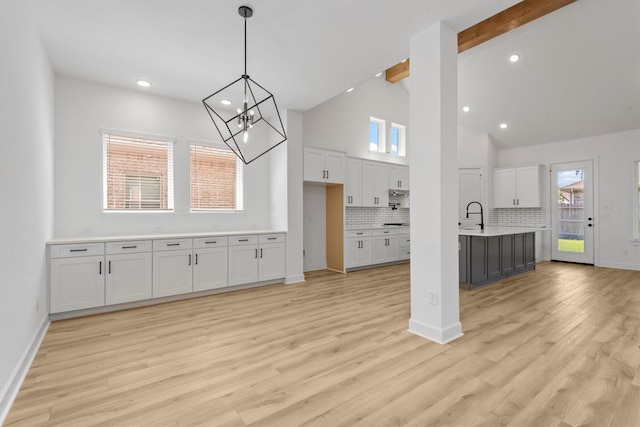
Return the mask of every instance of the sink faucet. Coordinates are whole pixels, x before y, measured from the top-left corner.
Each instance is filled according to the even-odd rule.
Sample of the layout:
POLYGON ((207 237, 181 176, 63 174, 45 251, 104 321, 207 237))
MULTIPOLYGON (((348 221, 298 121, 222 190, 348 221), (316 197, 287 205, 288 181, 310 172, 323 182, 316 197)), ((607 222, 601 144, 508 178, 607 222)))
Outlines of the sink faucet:
POLYGON ((468 219, 470 214, 478 214, 481 216, 480 225, 481 230, 484 230, 484 223, 483 208, 480 202, 474 201, 472 201, 467 205, 466 210, 466 218, 468 219), (469 212, 469 206, 473 204, 475 204, 474 203, 479 205, 480 207, 480 212, 469 212))

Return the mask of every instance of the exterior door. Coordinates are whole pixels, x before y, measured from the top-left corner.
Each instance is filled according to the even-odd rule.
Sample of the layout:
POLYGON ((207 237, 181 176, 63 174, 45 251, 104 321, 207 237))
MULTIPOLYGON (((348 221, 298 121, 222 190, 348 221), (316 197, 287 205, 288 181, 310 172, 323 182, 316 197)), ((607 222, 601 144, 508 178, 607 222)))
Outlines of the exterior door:
POLYGON ((590 264, 594 264, 594 250, 593 246, 595 221, 593 214, 593 170, 592 161, 575 162, 551 165, 551 194, 552 260, 590 264))

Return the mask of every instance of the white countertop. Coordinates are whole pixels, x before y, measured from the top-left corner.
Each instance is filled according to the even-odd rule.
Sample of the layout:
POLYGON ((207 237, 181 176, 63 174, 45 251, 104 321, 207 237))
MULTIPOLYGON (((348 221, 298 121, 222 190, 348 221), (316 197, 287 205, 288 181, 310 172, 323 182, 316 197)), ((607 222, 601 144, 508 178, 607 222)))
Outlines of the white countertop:
POLYGON ((495 226, 485 226, 485 230, 480 230, 480 228, 476 227, 472 229, 459 229, 459 235, 476 236, 496 236, 512 234, 517 234, 533 232, 540 231, 546 231, 551 229, 543 227, 517 227, 495 226))
POLYGON ((393 225, 371 224, 366 224, 362 225, 346 227, 345 229, 346 231, 361 230, 384 229, 406 229, 410 228, 410 225, 400 225, 402 226, 393 225))
POLYGON ((229 236, 248 235, 279 234, 286 234, 286 231, 278 230, 243 230, 239 231, 202 232, 178 233, 167 234, 139 235, 107 236, 87 236, 60 238, 54 238, 46 242, 48 245, 55 244, 84 243, 122 241, 145 240, 152 240, 180 238, 217 237, 229 236))

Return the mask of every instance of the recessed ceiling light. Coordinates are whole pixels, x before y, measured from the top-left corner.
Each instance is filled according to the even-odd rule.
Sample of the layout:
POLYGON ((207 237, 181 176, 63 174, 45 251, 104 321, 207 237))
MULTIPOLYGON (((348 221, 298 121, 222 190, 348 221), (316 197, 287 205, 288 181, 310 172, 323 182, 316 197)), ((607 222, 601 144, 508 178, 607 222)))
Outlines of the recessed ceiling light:
POLYGON ((380 72, 376 74, 375 77, 378 77, 382 75, 382 72, 380 72))
POLYGON ((468 112, 470 111, 470 107, 468 106, 464 106, 462 109, 463 112, 468 112))
POLYGON ((346 90, 347 93, 353 91, 354 89, 354 87, 352 87, 346 90))
POLYGON ((136 82, 139 86, 144 87, 150 87, 151 85, 151 83, 150 82, 145 80, 140 79, 136 82))
POLYGON ((510 62, 512 62, 514 63, 519 61, 520 57, 518 54, 512 54, 509 58, 510 62))
POLYGON ((224 99, 220 101, 222 103, 220 104, 227 105, 231 105, 231 101, 226 99, 224 99))
POLYGON ((508 124, 506 123, 502 123, 498 126, 502 129, 506 129, 508 126, 508 124))

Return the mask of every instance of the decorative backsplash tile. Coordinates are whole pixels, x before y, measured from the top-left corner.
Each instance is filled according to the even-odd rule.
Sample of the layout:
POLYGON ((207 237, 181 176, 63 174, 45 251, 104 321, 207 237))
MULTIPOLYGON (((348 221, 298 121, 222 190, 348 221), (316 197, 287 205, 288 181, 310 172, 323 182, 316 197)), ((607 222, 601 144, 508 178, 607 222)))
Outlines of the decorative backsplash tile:
POLYGON ((549 218, 547 210, 542 208, 506 208, 504 209, 489 209, 486 222, 490 225, 499 226, 548 226, 549 218))
POLYGON ((379 225, 386 223, 409 223, 410 217, 410 208, 402 208, 398 207, 395 211, 391 207, 383 208, 355 207, 347 207, 345 211, 345 228, 352 228, 360 226, 379 225))

